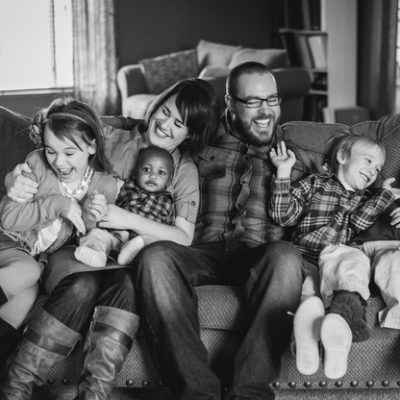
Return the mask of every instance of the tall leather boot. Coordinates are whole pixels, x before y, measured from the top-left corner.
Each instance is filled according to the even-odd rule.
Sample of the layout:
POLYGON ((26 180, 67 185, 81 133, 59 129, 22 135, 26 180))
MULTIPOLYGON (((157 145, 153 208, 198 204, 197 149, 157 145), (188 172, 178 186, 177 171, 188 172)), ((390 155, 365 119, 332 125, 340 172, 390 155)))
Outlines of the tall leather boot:
POLYGON ((22 336, 18 329, 15 328, 7 322, 4 319, 0 318, 0 344, 1 342, 0 351, 0 371, 3 369, 6 363, 7 359, 16 348, 22 336))
POLYGON ((40 385, 44 383, 48 373, 54 364, 62 360, 71 352, 81 335, 69 328, 43 309, 32 321, 23 336, 22 341, 15 355, 11 357, 8 373, 0 387, 0 400, 27 400, 31 398, 34 385, 40 385))
POLYGON ((114 386, 116 377, 122 366, 131 348, 139 326, 139 318, 137 315, 124 310, 111 307, 100 306, 96 308, 94 316, 85 345, 85 354, 84 366, 76 398, 76 400, 103 400, 110 399, 112 390, 114 386))

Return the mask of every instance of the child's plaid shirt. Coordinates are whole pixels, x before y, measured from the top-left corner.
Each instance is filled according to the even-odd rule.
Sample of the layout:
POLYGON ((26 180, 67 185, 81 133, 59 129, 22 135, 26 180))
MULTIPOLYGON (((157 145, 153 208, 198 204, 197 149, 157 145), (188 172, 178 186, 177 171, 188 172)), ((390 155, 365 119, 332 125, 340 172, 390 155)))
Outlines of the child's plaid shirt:
POLYGON ((272 219, 282 226, 295 226, 292 239, 294 243, 308 260, 315 263, 322 249, 330 244, 344 244, 349 242, 352 237, 370 227, 385 210, 392 204, 395 199, 394 195, 388 190, 380 189, 375 192, 368 190, 351 192, 346 190, 335 175, 327 175, 313 174, 303 179, 298 181, 291 186, 290 179, 272 179, 272 192, 269 207, 269 211, 272 219))
POLYGON ((150 193, 138 187, 134 180, 127 180, 122 187, 116 201, 116 205, 124 209, 135 213, 139 215, 158 222, 170 225, 174 224, 174 203, 173 198, 170 192, 165 191, 154 193, 150 193))

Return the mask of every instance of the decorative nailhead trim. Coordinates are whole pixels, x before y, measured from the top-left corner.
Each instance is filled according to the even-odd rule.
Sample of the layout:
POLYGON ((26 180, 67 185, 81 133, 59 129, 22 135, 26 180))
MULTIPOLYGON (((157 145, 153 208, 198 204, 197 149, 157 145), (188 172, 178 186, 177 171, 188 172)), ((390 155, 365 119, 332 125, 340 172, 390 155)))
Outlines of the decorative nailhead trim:
POLYGON ((320 380, 319 385, 321 388, 325 388, 327 386, 327 382, 325 381, 321 381, 320 380))
POLYGON ((353 387, 357 387, 359 384, 360 383, 356 380, 354 380, 350 382, 350 386, 353 387))
POLYGON ((127 379, 125 383, 126 383, 126 386, 133 386, 134 382, 134 380, 132 379, 127 379))
POLYGON ((336 381, 335 384, 336 387, 342 387, 343 386, 343 382, 341 381, 336 381))
POLYGON ((48 379, 46 380, 47 384, 52 385, 56 382, 55 381, 54 379, 48 379))
POLYGON ((150 384, 149 381, 142 381, 142 387, 147 388, 145 387, 149 387, 150 384))
POLYGON ((390 382, 389 384, 389 381, 385 380, 383 381, 382 382, 382 386, 385 387, 389 386, 390 382))
POLYGON ((70 383, 70 380, 68 379, 62 379, 62 384, 66 385, 70 383))
POLYGON ((369 380, 369 381, 366 382, 366 386, 369 387, 373 387, 374 385, 374 381, 369 380))
POLYGON ((305 383, 304 381, 304 387, 309 388, 313 385, 312 384, 310 381, 306 381, 305 383))
POLYGON ((272 384, 273 387, 275 388, 279 388, 280 387, 280 383, 276 381, 275 380, 272 384))
POLYGON ((292 381, 293 382, 289 382, 288 385, 290 388, 295 388, 296 387, 296 383, 292 381))

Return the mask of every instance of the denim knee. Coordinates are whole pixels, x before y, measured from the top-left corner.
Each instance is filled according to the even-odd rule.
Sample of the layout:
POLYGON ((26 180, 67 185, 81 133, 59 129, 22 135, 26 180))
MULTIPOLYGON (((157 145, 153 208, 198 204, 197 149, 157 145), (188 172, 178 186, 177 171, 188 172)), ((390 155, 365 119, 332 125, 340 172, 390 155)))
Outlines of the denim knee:
POLYGON ((100 277, 98 272, 76 273, 65 278, 60 282, 50 295, 43 308, 53 316, 70 328, 78 332, 82 332, 91 316, 99 295, 100 289, 100 277))
POLYGON ((282 241, 278 241, 267 244, 265 248, 265 254, 268 261, 271 267, 276 270, 276 273, 280 273, 286 276, 289 276, 286 274, 299 274, 299 278, 301 276, 302 262, 302 257, 300 253, 296 247, 289 242, 282 241))
POLYGON ((138 275, 143 277, 143 275, 148 277, 156 275, 158 277, 169 274, 170 270, 169 265, 175 264, 174 260, 178 254, 177 252, 182 246, 173 242, 165 241, 158 241, 145 247, 138 256, 137 268, 136 270, 138 275))

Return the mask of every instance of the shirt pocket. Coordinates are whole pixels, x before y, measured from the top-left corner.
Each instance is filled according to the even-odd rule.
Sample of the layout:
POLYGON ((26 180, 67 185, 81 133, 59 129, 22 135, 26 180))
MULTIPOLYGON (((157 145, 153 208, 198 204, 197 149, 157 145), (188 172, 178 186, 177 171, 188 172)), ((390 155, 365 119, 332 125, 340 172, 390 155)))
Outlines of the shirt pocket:
POLYGON ((230 152, 225 150, 214 148, 208 148, 200 154, 198 164, 198 169, 200 177, 206 180, 210 180, 223 177, 226 175, 226 170, 227 160, 230 152))

